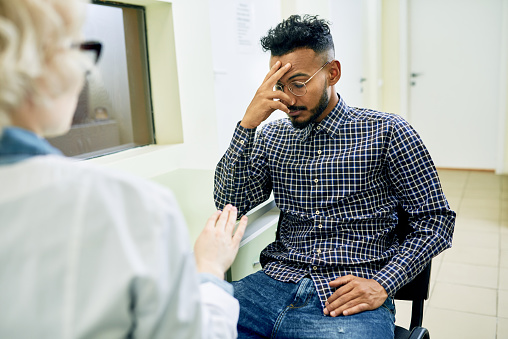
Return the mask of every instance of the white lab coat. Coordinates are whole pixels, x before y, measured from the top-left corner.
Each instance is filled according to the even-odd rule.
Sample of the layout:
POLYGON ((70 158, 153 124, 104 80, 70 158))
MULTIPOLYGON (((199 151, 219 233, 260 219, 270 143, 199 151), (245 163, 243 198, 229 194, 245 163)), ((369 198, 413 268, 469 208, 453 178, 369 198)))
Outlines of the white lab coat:
POLYGON ((138 178, 57 156, 50 155, 36 157, 11 165, 0 166, 0 338, 122 338, 131 330, 135 338, 236 338, 236 326, 239 310, 238 302, 224 290, 211 282, 199 284, 185 224, 176 202, 170 192, 154 184, 138 178))

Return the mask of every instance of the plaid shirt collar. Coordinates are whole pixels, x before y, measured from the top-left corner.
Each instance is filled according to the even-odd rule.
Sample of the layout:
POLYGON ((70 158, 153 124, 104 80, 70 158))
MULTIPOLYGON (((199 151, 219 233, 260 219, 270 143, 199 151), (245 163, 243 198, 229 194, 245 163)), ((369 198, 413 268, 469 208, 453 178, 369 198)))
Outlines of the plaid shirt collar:
POLYGON ((343 101, 339 94, 336 94, 339 96, 339 100, 336 106, 332 110, 321 122, 317 123, 311 123, 306 127, 302 129, 298 129, 294 128, 295 133, 302 142, 306 142, 314 130, 315 131, 323 131, 328 134, 333 138, 337 138, 339 135, 339 126, 343 124, 347 118, 349 114, 350 110, 349 106, 343 101))

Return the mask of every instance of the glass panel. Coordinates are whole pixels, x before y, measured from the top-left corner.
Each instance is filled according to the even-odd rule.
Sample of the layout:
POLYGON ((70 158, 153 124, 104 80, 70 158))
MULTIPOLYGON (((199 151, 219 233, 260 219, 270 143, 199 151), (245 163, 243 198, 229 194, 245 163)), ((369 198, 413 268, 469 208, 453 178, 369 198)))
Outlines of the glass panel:
POLYGON ((65 155, 81 158, 88 158, 154 142, 151 108, 150 102, 144 16, 144 11, 142 7, 133 6, 125 7, 102 2, 87 5, 87 20, 83 32, 84 40, 94 40, 103 43, 102 53, 96 68, 87 75, 84 87, 80 95, 71 130, 68 134, 48 140, 62 151, 65 155))

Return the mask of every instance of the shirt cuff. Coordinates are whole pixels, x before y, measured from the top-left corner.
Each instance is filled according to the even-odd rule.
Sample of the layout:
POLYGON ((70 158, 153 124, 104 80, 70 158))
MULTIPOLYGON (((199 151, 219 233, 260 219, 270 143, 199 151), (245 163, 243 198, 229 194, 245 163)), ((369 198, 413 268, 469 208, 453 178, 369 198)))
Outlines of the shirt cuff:
POLYGON ((245 128, 238 122, 231 141, 230 147, 238 154, 242 152, 245 148, 251 144, 255 137, 256 132, 256 128, 250 129, 245 128))
POLYGON ((210 282, 218 286, 228 293, 233 296, 234 291, 233 286, 229 283, 225 281, 220 279, 214 275, 209 273, 199 273, 200 280, 200 284, 204 284, 208 282, 210 282))

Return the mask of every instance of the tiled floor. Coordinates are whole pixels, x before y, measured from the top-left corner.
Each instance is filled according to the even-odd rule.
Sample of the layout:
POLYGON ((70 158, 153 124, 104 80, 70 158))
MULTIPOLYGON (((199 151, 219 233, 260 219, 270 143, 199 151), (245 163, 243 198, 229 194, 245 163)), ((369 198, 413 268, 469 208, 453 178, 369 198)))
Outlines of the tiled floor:
MULTIPOLYGON (((452 248, 444 252, 434 259, 432 268, 430 297, 425 306, 424 326, 429 329, 432 339, 451 339, 455 338, 490 339, 508 338, 508 176, 499 176, 489 172, 444 170, 439 171, 444 191, 452 207, 457 213, 457 217, 452 248)), ((397 324, 407 327, 409 323, 410 305, 406 302, 397 301, 397 324)))

